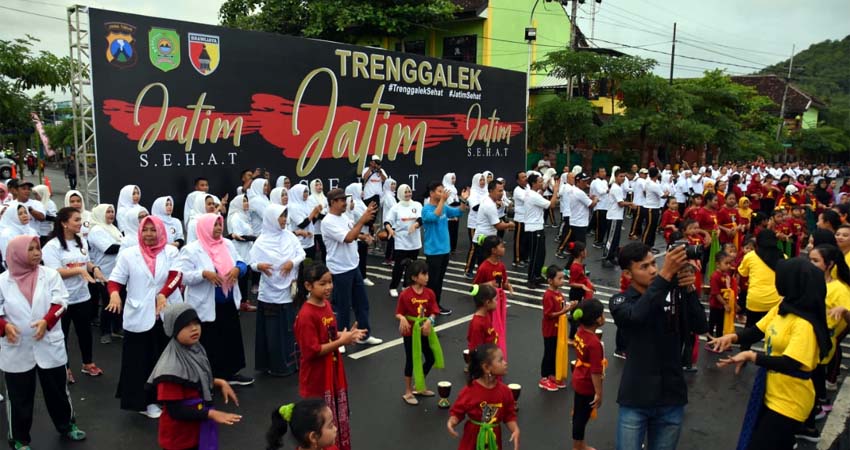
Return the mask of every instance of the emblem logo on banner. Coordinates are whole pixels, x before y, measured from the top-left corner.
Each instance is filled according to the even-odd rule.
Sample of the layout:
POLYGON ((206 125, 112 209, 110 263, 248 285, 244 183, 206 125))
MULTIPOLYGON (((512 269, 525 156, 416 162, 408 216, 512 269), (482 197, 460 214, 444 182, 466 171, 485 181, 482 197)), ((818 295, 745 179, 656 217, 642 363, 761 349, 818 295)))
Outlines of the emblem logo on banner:
POLYGON ((214 72, 218 67, 220 60, 220 40, 218 36, 195 33, 188 33, 190 60, 193 67, 201 74, 206 76, 214 72))
POLYGON ((136 27, 125 23, 117 22, 108 22, 104 24, 107 33, 105 37, 108 43, 106 55, 107 61, 112 65, 119 68, 128 68, 134 66, 137 61, 135 34, 136 27))
POLYGON ((149 52, 152 65, 165 72, 175 69, 180 65, 180 42, 178 33, 173 29, 152 27, 149 33, 149 52))

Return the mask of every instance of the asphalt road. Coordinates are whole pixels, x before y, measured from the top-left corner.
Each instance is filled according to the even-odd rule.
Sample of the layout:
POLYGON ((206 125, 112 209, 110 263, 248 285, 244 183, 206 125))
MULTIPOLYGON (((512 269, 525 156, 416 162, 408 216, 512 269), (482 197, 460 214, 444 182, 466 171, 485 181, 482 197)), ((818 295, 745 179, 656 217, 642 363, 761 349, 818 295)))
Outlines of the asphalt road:
MULTIPOLYGON (((351 346, 345 360, 351 404, 352 440, 354 449, 389 449, 428 450, 457 448, 457 442, 446 433, 447 410, 436 408, 436 399, 424 399, 416 408, 403 403, 403 355, 394 314, 396 301, 386 293, 391 268, 381 265, 378 256, 370 256, 368 272, 377 285, 369 289, 373 334, 386 340, 381 346, 351 346)), ((79 444, 60 441, 50 422, 39 394, 36 403, 33 449, 109 449, 136 450, 156 448, 157 422, 135 413, 121 411, 114 396, 118 379, 121 345, 119 340, 107 345, 99 344, 95 330, 95 362, 106 372, 101 378, 89 378, 81 373, 78 346, 72 330, 69 357, 78 382, 69 388, 80 427, 88 432, 88 440, 79 444)), ((542 348, 540 329, 542 291, 524 288, 525 274, 508 270, 518 293, 509 299, 508 341, 509 369, 506 381, 522 385, 519 416, 522 449, 571 449, 570 416, 573 394, 569 388, 553 394, 537 388, 542 348)), ((735 446, 755 369, 751 365, 736 377, 731 369, 715 368, 716 356, 702 350, 697 373, 686 375, 689 386, 689 399, 679 449, 729 449, 735 446)), ((237 389, 241 406, 220 405, 221 409, 241 413, 244 419, 236 426, 220 429, 221 449, 263 449, 263 438, 271 412, 281 404, 297 400, 297 377, 278 379, 258 374, 255 385, 237 389)), ((464 381, 462 350, 466 345, 467 323, 474 309, 467 294, 469 281, 463 278, 462 253, 454 256, 444 283, 444 303, 455 311, 453 315, 439 318, 439 334, 446 357, 446 369, 433 371, 428 378, 429 387, 435 390, 437 381, 446 380, 453 382, 452 398, 456 397, 464 381)), ((609 322, 603 329, 609 365, 605 382, 604 401, 598 418, 587 426, 588 443, 599 449, 614 449, 617 411, 616 396, 624 362, 612 356, 615 327, 606 313, 609 322)), ((619 286, 619 269, 602 269, 600 251, 590 247, 587 266, 604 304, 619 286)), ((242 373, 252 374, 255 315, 242 314, 242 328, 249 368, 242 373)), ((60 175, 53 182, 58 205, 67 184, 60 175)), ((467 248, 466 233, 462 233, 459 251, 467 248)), ((549 261, 562 264, 549 248, 549 261)), ((556 230, 548 227, 546 231, 551 243, 556 230)))

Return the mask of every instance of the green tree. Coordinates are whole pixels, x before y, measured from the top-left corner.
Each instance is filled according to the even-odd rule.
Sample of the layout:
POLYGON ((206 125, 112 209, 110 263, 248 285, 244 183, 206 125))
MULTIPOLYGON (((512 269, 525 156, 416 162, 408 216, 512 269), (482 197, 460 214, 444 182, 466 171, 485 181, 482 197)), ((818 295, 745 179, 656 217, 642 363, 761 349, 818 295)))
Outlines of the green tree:
POLYGON ((431 28, 436 24, 450 20, 458 9, 452 0, 226 0, 220 9, 219 14, 222 25, 237 28, 324 39, 340 42, 354 43, 363 36, 390 36, 402 38, 422 28, 431 28))
POLYGON ((589 101, 583 98, 569 99, 560 96, 540 103, 531 108, 529 126, 529 137, 531 148, 546 149, 556 148, 565 145, 569 147, 583 140, 594 140, 596 132, 593 122, 593 108, 589 101))
POLYGON ((850 137, 842 130, 834 127, 826 126, 816 128, 799 130, 801 131, 791 136, 791 141, 797 149, 803 153, 807 158, 815 160, 830 160, 832 155, 850 152, 850 137))

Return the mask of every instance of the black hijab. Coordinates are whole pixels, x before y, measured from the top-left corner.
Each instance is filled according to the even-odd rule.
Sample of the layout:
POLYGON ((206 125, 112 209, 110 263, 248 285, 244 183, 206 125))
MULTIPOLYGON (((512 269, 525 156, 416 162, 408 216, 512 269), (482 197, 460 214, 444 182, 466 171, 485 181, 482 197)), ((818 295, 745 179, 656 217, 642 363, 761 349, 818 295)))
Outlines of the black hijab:
POLYGON ((824 273, 804 257, 796 257, 778 263, 776 273, 776 280, 775 284, 777 291, 783 298, 779 306, 778 313, 783 316, 789 313, 795 314, 811 324, 815 333, 821 359, 828 355, 832 345, 826 322, 825 306, 826 288, 824 273))
POLYGON ((812 232, 813 246, 816 247, 820 245, 829 244, 837 247, 837 242, 834 234, 828 230, 817 228, 812 232))
POLYGON ((778 241, 776 235, 772 230, 767 229, 761 231, 756 238, 756 254, 771 270, 776 271, 777 263, 784 259, 784 255, 778 247, 778 241))
POLYGON ((831 201, 831 196, 828 191, 828 183, 824 180, 820 180, 816 186, 814 190, 814 194, 818 202, 824 205, 828 205, 831 201), (827 185, 823 188, 822 185, 827 185))

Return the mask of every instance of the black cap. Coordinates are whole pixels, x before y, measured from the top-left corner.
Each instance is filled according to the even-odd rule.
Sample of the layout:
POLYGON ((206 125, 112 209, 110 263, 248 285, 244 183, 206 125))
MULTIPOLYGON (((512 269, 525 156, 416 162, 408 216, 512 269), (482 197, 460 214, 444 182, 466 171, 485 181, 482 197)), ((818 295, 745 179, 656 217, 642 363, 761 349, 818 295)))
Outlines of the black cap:
POLYGON ((331 202, 338 199, 343 199, 347 196, 346 195, 343 189, 337 188, 336 188, 329 191, 326 197, 327 197, 328 202, 331 202))
POLYGON ((16 189, 25 185, 29 185, 31 188, 35 185, 32 182, 24 180, 19 180, 14 178, 5 183, 7 184, 7 188, 12 189, 16 189))
POLYGON ((591 179, 591 177, 586 173, 584 172, 582 172, 576 176, 576 180, 581 181, 586 181, 591 179))

